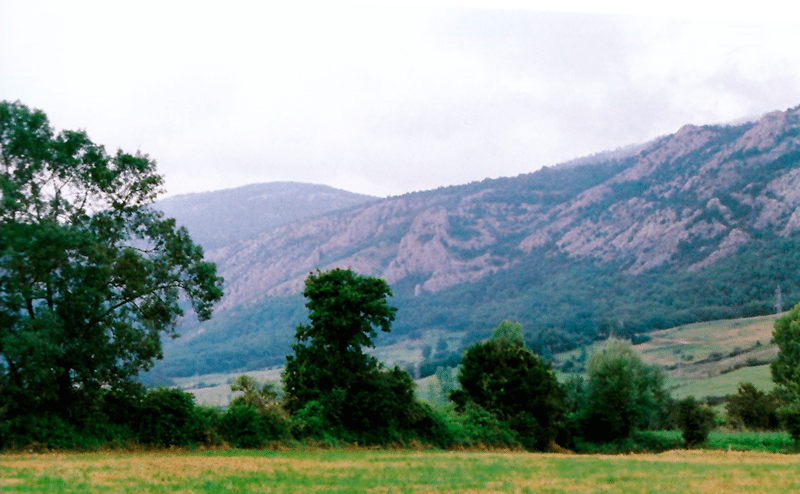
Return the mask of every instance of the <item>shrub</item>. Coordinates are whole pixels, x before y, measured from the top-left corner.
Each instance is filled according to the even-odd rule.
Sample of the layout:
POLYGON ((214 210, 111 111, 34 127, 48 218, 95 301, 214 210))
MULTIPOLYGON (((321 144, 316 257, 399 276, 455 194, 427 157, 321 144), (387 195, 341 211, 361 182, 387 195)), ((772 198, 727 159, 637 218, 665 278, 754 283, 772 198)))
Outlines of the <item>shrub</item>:
POLYGON ((709 434, 714 425, 715 416, 713 410, 698 403, 692 395, 678 402, 676 406, 676 421, 684 439, 686 446, 690 448, 707 440, 709 434))
POLYGON ((330 439, 329 434, 333 431, 328 427, 328 423, 325 417, 325 410, 322 404, 316 401, 311 401, 306 403, 304 407, 296 411, 291 417, 290 428, 292 435, 297 438, 330 439))
POLYGON ((200 424, 195 411, 193 395, 176 389, 166 388, 157 388, 148 391, 144 398, 142 405, 139 428, 139 438, 142 443, 168 447, 173 446, 187 446, 196 442, 197 433, 200 424))
POLYGON ((196 420, 196 425, 193 436, 193 439, 199 443, 212 446, 216 446, 223 443, 223 439, 221 435, 221 423, 222 415, 218 409, 207 406, 196 406, 194 411, 196 420))
POLYGON ((247 405, 254 407, 260 418, 262 435, 264 440, 277 440, 287 438, 289 434, 289 416, 278 401, 278 394, 273 384, 269 382, 260 385, 253 377, 242 375, 233 379, 231 387, 232 392, 242 392, 243 394, 233 399, 230 408, 238 406, 247 405))
POLYGON ((737 427, 744 427, 755 430, 774 430, 780 428, 780 423, 778 410, 780 403, 774 393, 768 394, 758 390, 752 383, 739 383, 737 394, 728 397, 726 406, 727 420, 730 425, 737 427))
POLYGON ((514 447, 520 444, 514 431, 510 428, 508 423, 498 419, 490 412, 475 404, 470 403, 466 406, 461 414, 455 416, 454 426, 455 438, 457 443, 464 446, 473 446, 484 445, 492 447, 514 447))
POLYGON ((263 445, 265 441, 264 433, 261 421, 261 417, 254 406, 246 404, 239 404, 230 407, 221 419, 221 428, 230 445, 237 448, 256 448, 263 445))

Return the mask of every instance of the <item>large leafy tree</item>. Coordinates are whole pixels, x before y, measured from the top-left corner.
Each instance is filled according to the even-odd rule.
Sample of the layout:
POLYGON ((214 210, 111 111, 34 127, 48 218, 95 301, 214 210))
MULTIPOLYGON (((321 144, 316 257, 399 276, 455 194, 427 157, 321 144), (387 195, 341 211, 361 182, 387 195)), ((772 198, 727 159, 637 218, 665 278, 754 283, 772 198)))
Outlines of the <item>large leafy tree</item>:
POLYGON ((663 411, 668 409, 669 396, 664 387, 664 373, 659 367, 646 365, 629 343, 611 337, 606 343, 605 347, 593 353, 589 358, 587 365, 587 377, 584 401, 585 408, 581 411, 585 438, 595 441, 606 441, 625 438, 635 431, 659 425, 663 411))
POLYGON ((321 424, 324 428, 337 435, 337 430, 348 438, 376 442, 384 441, 393 433, 409 429, 420 416, 420 411, 413 395, 413 382, 406 372, 396 367, 387 371, 373 356, 364 352, 364 347, 372 347, 378 331, 389 332, 397 310, 386 301, 392 292, 388 284, 380 278, 359 275, 349 269, 336 268, 326 272, 311 273, 305 282, 304 296, 306 297, 310 323, 299 325, 296 330, 296 340, 293 345, 294 355, 287 356, 285 370, 283 375, 287 408, 292 412, 321 424))
POLYGON ((459 410, 463 410, 471 403, 489 412, 498 419, 506 422, 518 435, 522 443, 527 447, 535 449, 545 449, 556 436, 559 423, 563 416, 563 395, 550 364, 541 359, 525 346, 519 325, 504 320, 495 330, 490 340, 470 346, 464 353, 458 378, 460 389, 451 392, 449 396, 459 410))
POLYGON ((146 155, 124 153, 108 154, 103 147, 92 142, 84 131, 63 131, 55 135, 44 112, 30 109, 20 103, 1 102, 0 107, 0 383, 0 404, 10 416, 43 412, 74 414, 97 397, 101 389, 120 389, 130 385, 137 373, 152 366, 154 359, 162 358, 161 334, 175 336, 176 322, 183 312, 185 296, 201 320, 210 318, 214 302, 222 298, 221 281, 214 264, 204 261, 202 249, 191 241, 187 231, 148 207, 161 190, 162 177, 157 174, 155 162, 146 155))

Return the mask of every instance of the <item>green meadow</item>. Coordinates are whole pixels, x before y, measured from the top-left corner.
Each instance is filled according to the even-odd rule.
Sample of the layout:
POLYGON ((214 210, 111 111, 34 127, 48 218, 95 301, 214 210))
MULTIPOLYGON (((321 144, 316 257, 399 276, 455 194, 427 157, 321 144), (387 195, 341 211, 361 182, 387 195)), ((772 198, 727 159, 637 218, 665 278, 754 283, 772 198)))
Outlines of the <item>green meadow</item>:
POLYGON ((511 452, 464 452, 337 450, 312 451, 210 452, 179 453, 6 455, 1 457, 2 493, 220 493, 479 493, 721 493, 795 493, 800 489, 800 456, 750 452, 675 450, 660 454, 610 456, 542 454, 511 452))

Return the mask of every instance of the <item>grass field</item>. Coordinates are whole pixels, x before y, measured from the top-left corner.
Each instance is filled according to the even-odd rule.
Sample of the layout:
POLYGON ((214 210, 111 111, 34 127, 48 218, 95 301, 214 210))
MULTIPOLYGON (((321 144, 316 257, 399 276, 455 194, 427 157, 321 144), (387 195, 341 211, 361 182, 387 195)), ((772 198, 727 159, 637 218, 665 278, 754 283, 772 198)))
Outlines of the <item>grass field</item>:
POLYGON ((306 493, 594 493, 792 493, 800 491, 800 456, 719 451, 674 451, 652 455, 587 456, 517 453, 480 452, 336 451, 159 453, 99 455, 93 454, 1 456, 0 463, 2 493, 98 493, 306 493))

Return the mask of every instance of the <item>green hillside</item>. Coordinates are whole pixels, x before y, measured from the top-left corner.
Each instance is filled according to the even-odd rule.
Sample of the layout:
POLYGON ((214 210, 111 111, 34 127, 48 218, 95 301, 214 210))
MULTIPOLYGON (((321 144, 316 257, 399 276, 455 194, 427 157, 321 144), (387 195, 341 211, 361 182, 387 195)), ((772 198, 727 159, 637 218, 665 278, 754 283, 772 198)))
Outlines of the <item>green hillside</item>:
MULTIPOLYGON (((626 274, 613 264, 602 265, 542 257, 520 264, 518 268, 501 271, 470 284, 463 284, 423 297, 408 295, 403 282, 393 288, 398 295, 391 300, 399 309, 391 333, 377 339, 380 346, 422 337, 431 329, 459 333, 462 347, 449 346, 449 352, 460 352, 464 345, 485 338, 500 321, 507 319, 521 323, 528 345, 543 356, 584 347, 611 334, 628 338, 697 321, 709 321, 774 313, 776 287, 780 285, 785 308, 800 301, 800 281, 794 274, 800 271, 800 238, 780 238, 748 245, 736 254, 714 265, 690 272, 649 272, 637 275, 626 274)), ((252 370, 281 365, 294 335, 294 328, 306 319, 304 300, 299 296, 273 297, 245 310, 229 311, 205 324, 203 333, 192 337, 192 345, 177 345, 181 340, 164 342, 169 359, 156 366, 156 372, 166 376, 190 376, 196 374, 252 370)), ((684 353, 688 355, 694 350, 686 347, 684 353)))
MULTIPOLYGON (((635 346, 647 363, 659 366, 667 370, 667 386, 674 398, 683 398, 691 395, 698 398, 723 396, 736 393, 738 385, 743 382, 750 382, 761 390, 768 391, 774 387, 768 363, 777 356, 778 347, 771 339, 776 315, 749 318, 722 320, 691 324, 649 333, 650 340, 635 346)), ((572 361, 578 369, 582 354, 596 350, 603 342, 598 342, 584 349, 556 354, 556 365, 561 366, 572 361)))

